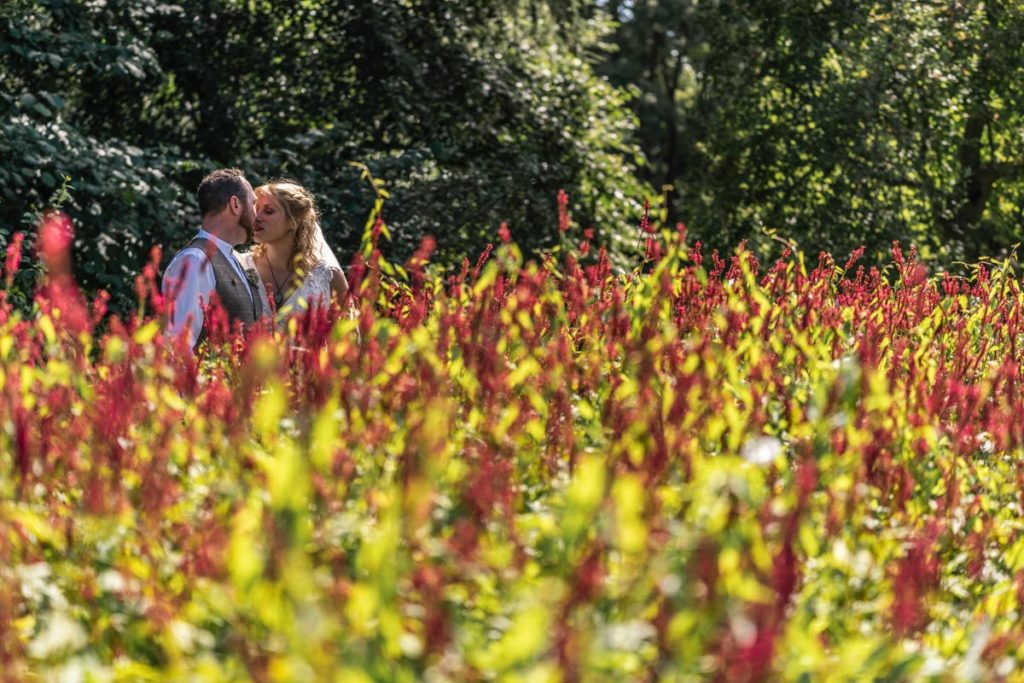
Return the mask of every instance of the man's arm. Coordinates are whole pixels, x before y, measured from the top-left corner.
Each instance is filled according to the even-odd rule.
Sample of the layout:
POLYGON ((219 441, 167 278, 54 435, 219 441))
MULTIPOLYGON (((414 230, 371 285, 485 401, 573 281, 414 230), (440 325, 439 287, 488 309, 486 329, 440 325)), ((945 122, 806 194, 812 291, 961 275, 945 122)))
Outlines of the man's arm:
POLYGON ((208 259, 201 250, 191 248, 182 251, 173 259, 164 274, 162 281, 162 292, 165 298, 172 305, 168 330, 171 336, 175 337, 185 331, 189 344, 189 348, 193 348, 202 330, 204 320, 203 306, 209 302, 211 293, 215 287, 215 278, 208 259))

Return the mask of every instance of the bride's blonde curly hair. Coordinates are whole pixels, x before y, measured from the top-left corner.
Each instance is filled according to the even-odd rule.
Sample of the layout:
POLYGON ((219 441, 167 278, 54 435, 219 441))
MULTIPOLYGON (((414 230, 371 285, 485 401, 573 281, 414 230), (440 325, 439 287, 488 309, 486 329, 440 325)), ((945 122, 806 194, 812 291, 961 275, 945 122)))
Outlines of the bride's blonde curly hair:
MULTIPOLYGON (((318 261, 316 250, 315 236, 319 223, 319 212, 313 195, 296 181, 289 179, 274 179, 254 189, 256 196, 270 196, 280 204, 290 225, 294 231, 294 251, 292 264, 300 280, 311 271, 318 261)), ((254 248, 255 256, 263 255, 267 246, 263 244, 257 244, 254 248)))

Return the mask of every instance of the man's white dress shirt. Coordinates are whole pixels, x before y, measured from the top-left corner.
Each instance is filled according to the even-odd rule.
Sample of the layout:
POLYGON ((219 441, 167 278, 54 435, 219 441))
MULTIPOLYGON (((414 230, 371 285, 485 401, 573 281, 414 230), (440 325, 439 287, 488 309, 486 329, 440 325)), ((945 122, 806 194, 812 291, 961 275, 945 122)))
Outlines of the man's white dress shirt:
MULTIPOLYGON (((186 247, 177 253, 165 271, 162 281, 162 294, 169 300, 173 300, 173 308, 170 320, 169 332, 174 337, 186 330, 189 348, 193 347, 201 332, 204 320, 203 307, 208 304, 216 285, 215 277, 210 261, 203 249, 198 247, 186 247)), ((195 237, 208 240, 216 246, 237 271, 243 283, 248 281, 243 270, 235 255, 232 245, 201 228, 195 237)))

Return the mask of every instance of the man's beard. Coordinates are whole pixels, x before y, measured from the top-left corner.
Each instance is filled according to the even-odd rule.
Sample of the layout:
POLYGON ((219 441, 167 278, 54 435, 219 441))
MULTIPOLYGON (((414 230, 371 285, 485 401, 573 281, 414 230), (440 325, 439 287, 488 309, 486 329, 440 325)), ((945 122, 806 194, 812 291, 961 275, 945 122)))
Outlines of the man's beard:
POLYGON ((253 240, 254 236, 254 217, 246 215, 242 215, 239 220, 239 224, 243 228, 246 237, 245 242, 250 244, 253 240))

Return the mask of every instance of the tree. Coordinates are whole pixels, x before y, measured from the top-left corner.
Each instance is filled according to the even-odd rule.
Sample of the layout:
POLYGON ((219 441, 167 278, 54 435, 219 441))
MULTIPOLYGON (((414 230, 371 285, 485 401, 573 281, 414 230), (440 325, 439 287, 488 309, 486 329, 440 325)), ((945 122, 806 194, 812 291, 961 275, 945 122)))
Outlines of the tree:
POLYGON ((604 68, 617 84, 636 83, 642 90, 634 105, 640 115, 642 147, 651 160, 646 178, 673 186, 669 211, 719 247, 746 238, 763 241, 765 229, 795 238, 807 249, 826 248, 842 253, 864 243, 879 255, 893 239, 916 242, 930 256, 947 260, 998 253, 1017 240, 1021 191, 1020 122, 1024 6, 1018 2, 905 3, 886 1, 699 3, 688 0, 653 0, 605 5, 621 23, 615 39, 621 50, 604 68))
POLYGON ((160 74, 142 37, 157 4, 144 3, 141 12, 127 12, 105 4, 84 5, 80 2, 17 0, 0 17, 0 71, 4 89, 0 94, 0 148, 5 149, 5 162, 0 168, 0 242, 5 243, 14 229, 32 230, 32 217, 69 183, 71 194, 64 206, 76 219, 75 253, 79 280, 88 288, 107 287, 115 296, 114 304, 122 309, 131 305, 133 277, 147 259, 150 247, 177 233, 187 220, 187 199, 174 181, 186 163, 172 146, 154 143, 141 147, 95 124, 96 112, 89 107, 91 84, 101 82, 124 93, 138 92, 160 74))
MULTIPOLYGON (((393 198, 387 210, 399 254, 411 252, 425 233, 436 236, 441 253, 452 259, 479 252, 503 220, 509 222, 519 242, 530 250, 552 245, 555 240, 555 199, 560 188, 571 192, 579 221, 596 224, 611 235, 635 218, 646 191, 632 173, 640 153, 629 141, 635 122, 625 106, 625 95, 595 75, 589 66, 604 25, 596 20, 558 22, 548 4, 535 2, 397 2, 354 3, 324 0, 283 9, 281 3, 255 3, 247 13, 238 9, 228 22, 213 21, 213 12, 193 3, 165 32, 175 39, 158 45, 159 60, 173 77, 178 97, 194 111, 211 110, 207 126, 191 125, 242 153, 260 175, 290 174, 313 186, 328 210, 330 236, 347 252, 356 247, 367 202, 347 161, 363 161, 389 183, 393 198), (233 75, 231 90, 212 88, 202 74, 216 73, 221 67, 233 75), (180 36, 193 35, 188 43, 201 46, 199 59, 181 53, 180 36), (246 63, 234 64, 235 44, 243 44, 246 63), (567 26, 573 27, 571 40, 563 40, 567 26), (616 189, 627 199, 610 201, 616 189)), ((227 152, 201 139, 182 139, 179 144, 225 161, 227 152)))
POLYGON ((636 124, 625 93, 594 73, 608 20, 585 17, 574 4, 526 0, 433 2, 313 0, 297 3, 239 0, 184 0, 174 5, 151 0, 92 3, 64 0, 18 0, 21 9, 0 20, 0 62, 8 91, 0 104, 1 140, 15 153, 1 171, 10 179, 0 221, 12 226, 27 206, 43 203, 65 175, 72 177, 69 209, 79 226, 78 253, 89 285, 119 288, 124 304, 131 298, 131 276, 145 260, 149 243, 163 243, 168 253, 188 239, 197 222, 191 194, 203 174, 215 166, 241 166, 257 181, 288 175, 309 186, 320 199, 325 231, 344 261, 356 250, 372 197, 348 161, 366 162, 392 193, 385 214, 393 232, 392 255, 399 260, 414 250, 424 234, 436 237, 442 260, 453 262, 479 254, 504 220, 528 252, 550 247, 558 242, 556 200, 559 189, 568 190, 578 224, 596 227, 607 243, 626 248, 620 233, 636 223, 648 188, 634 176, 642 155, 630 139, 636 124))

